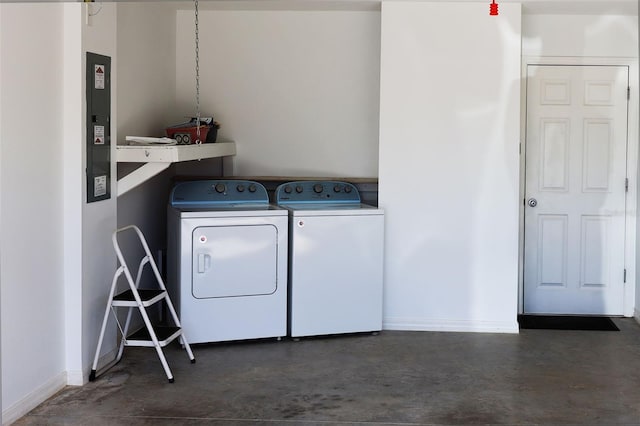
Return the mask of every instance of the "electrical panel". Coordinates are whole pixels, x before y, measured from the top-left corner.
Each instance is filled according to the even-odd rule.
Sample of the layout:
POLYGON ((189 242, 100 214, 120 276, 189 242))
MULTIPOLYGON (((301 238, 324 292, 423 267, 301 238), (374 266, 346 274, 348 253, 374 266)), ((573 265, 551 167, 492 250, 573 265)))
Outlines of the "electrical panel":
POLYGON ((86 121, 87 125, 86 132, 86 148, 87 203, 109 199, 111 195, 111 154, 111 124, 110 120, 111 106, 111 57, 87 52, 86 61, 86 104, 87 108, 86 121))

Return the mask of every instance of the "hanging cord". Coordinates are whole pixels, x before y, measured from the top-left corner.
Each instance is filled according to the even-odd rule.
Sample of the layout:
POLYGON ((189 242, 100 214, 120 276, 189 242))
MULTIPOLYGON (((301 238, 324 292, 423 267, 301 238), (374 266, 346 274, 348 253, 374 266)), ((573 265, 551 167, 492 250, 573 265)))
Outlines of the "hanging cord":
POLYGON ((196 127, 197 125, 196 133, 197 135, 195 143, 199 145, 203 142, 201 140, 200 121, 201 117, 200 110, 200 93, 199 70, 199 28, 198 5, 198 0, 194 0, 195 4, 195 60, 196 68, 195 66, 196 76, 196 107, 197 111, 196 120, 196 127))

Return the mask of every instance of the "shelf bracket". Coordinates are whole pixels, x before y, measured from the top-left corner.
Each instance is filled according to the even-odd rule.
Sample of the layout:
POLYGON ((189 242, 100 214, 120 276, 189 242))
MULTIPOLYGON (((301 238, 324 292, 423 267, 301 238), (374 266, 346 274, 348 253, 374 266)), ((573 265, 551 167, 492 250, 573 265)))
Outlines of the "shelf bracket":
POLYGON ((123 177, 117 181, 117 196, 119 197, 168 168, 173 163, 165 162, 155 162, 151 163, 145 163, 144 165, 123 177))
POLYGON ((118 145, 116 149, 118 163, 143 163, 144 165, 123 177, 117 180, 117 196, 122 195, 159 173, 165 170, 173 163, 231 156, 236 155, 236 147, 233 140, 213 143, 182 145, 166 145, 144 146, 118 145))

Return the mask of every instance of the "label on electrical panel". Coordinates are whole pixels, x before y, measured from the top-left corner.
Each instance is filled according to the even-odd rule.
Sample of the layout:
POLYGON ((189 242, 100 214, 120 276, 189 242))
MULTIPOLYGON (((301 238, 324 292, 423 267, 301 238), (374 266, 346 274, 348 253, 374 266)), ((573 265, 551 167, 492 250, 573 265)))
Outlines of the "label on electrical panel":
POLYGON ((95 89, 105 89, 105 67, 106 66, 97 64, 95 65, 94 66, 94 83, 95 89))
POLYGON ((97 145, 104 145, 105 143, 105 126, 99 125, 94 125, 94 144, 97 145))
POLYGON ((103 175, 101 176, 94 177, 94 197, 97 197, 106 195, 107 187, 107 175, 103 175))

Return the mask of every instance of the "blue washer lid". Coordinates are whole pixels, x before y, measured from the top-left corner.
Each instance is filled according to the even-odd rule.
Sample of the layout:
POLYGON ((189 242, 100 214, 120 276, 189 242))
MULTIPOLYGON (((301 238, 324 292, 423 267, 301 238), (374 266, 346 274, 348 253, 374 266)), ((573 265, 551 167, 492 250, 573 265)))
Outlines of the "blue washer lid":
POLYGON ((357 204, 361 202, 361 198, 357 189, 353 184, 347 182, 337 181, 295 181, 282 184, 277 187, 275 193, 275 200, 277 205, 308 204, 357 204))

